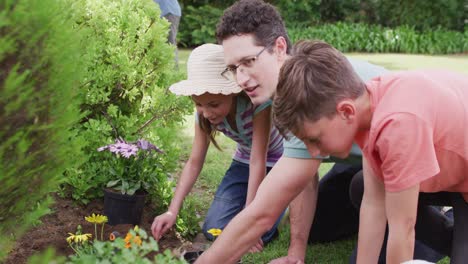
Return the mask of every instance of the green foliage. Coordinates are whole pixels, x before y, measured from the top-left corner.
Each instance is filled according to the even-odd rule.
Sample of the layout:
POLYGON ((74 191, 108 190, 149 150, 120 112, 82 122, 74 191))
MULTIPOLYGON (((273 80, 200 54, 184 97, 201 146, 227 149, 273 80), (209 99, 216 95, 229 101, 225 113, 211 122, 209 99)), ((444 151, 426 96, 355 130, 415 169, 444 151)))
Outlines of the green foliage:
POLYGON ((42 264, 46 263, 53 264, 60 264, 65 263, 66 259, 62 256, 57 256, 54 249, 53 248, 49 248, 46 250, 38 254, 34 255, 28 259, 28 264, 42 264))
POLYGON ((153 177, 165 178, 168 172, 175 168, 178 152, 176 140, 182 117, 190 108, 190 100, 177 98, 167 90, 169 85, 182 77, 174 71, 173 47, 166 43, 168 28, 168 22, 160 17, 159 10, 153 1, 125 0, 79 0, 70 3, 76 27, 87 33, 85 39, 80 43, 83 53, 84 68, 86 72, 81 84, 85 93, 81 107, 86 114, 80 125, 75 127, 76 133, 85 138, 87 144, 84 150, 88 158, 83 166, 67 171, 66 183, 62 187, 62 194, 71 196, 78 201, 85 203, 92 199, 102 196, 102 189, 109 180, 115 179, 105 171, 107 159, 95 150, 99 147, 111 143, 117 138, 124 138, 130 142, 142 138, 155 143, 169 154, 158 158, 160 165, 157 169, 159 175, 153 177))
POLYGON ((204 5, 208 5, 219 8, 223 9, 233 4, 236 0, 178 0, 179 4, 181 5, 182 9, 186 8, 188 6, 199 7, 204 5))
POLYGON ((71 256, 67 262, 68 263, 80 264, 97 263, 133 263, 137 264, 156 263, 186 263, 184 260, 178 259, 171 255, 169 250, 157 255, 152 259, 150 259, 150 255, 158 252, 159 248, 157 242, 142 229, 135 230, 130 230, 125 239, 119 237, 114 241, 93 241, 90 249, 71 256))
MULTIPOLYGON (((301 30, 306 27, 338 22, 357 23, 385 26, 394 29, 403 26, 409 26, 418 32, 424 31, 428 32, 433 29, 441 31, 449 30, 464 31, 466 14, 466 8, 463 0, 442 0, 428 1, 424 0, 406 1, 382 0, 349 0, 345 1, 337 0, 272 0, 267 1, 278 8, 288 28, 301 30)), ((236 1, 184 0, 181 3, 183 9, 178 38, 181 47, 193 47, 205 43, 214 43, 215 27, 224 10, 236 1)))
POLYGON ((331 44, 342 52, 383 52, 406 53, 444 54, 461 53, 468 51, 468 40, 466 31, 462 33, 454 31, 448 31, 441 28, 420 33, 412 27, 406 26, 401 26, 394 29, 385 28, 377 25, 371 25, 356 23, 339 23, 333 24, 326 24, 322 26, 303 28, 296 28, 289 30, 289 34, 293 42, 303 39, 321 39, 331 44))
POLYGON ((276 6, 280 12, 287 26, 308 26, 313 25, 319 22, 321 16, 319 7, 322 1, 320 0, 287 0, 289 1, 281 0, 275 0, 272 4, 276 6))
POLYGON ((200 45, 206 43, 217 43, 216 36, 216 26, 220 17, 223 13, 223 9, 211 6, 212 5, 205 5, 198 7, 188 6, 184 9, 184 13, 181 19, 180 29, 178 35, 178 44, 183 47, 191 47, 200 45))
POLYGON ((462 0, 434 0, 430 1, 424 0, 400 1, 381 0, 376 0, 376 6, 378 21, 381 25, 392 27, 403 25, 409 25, 419 30, 425 30, 442 27, 442 28, 456 30, 463 30, 466 16, 466 1, 462 0))
POLYGON ((319 8, 320 15, 320 19, 322 23, 332 23, 340 21, 345 22, 371 22, 375 16, 373 13, 373 0, 349 0, 345 1, 339 0, 321 0, 319 8))
POLYGON ((176 226, 176 231, 184 237, 189 238, 193 237, 200 232, 199 221, 200 223, 200 216, 196 209, 196 202, 193 196, 187 196, 185 199, 181 209, 178 215, 175 226, 176 226))
POLYGON ((72 30, 73 25, 67 18, 68 12, 63 1, 49 0, 38 0, 22 1, 0 0, 0 66, 0 141, 0 181, 2 185, 0 194, 0 262, 11 249, 14 240, 24 233, 31 225, 39 223, 39 218, 48 212, 47 208, 52 200, 46 198, 48 193, 56 189, 65 169, 76 166, 81 160, 81 139, 69 129, 80 120, 78 89, 78 82, 83 75, 80 59, 80 31, 72 30))

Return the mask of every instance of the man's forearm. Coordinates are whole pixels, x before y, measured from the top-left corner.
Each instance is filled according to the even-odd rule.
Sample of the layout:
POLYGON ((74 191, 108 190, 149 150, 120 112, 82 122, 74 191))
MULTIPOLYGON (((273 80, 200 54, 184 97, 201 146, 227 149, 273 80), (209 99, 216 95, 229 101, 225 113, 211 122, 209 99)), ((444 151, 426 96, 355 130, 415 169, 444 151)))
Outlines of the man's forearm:
POLYGON ((316 207, 318 188, 318 175, 316 174, 311 180, 303 191, 291 202, 289 210, 290 210, 290 246, 288 252, 288 256, 293 256, 303 260, 305 259, 308 238, 315 213, 316 207))
POLYGON ((205 253, 197 259, 196 263, 206 264, 217 263, 236 263, 249 248, 257 241, 260 236, 268 230, 269 224, 264 220, 268 220, 264 217, 259 217, 255 214, 256 208, 255 204, 251 204, 242 211, 234 218, 230 222, 223 231, 222 233, 205 253))
POLYGON ((291 159, 282 157, 271 170, 258 189, 253 202, 235 217, 230 222, 210 248, 202 254, 196 263, 231 263, 237 261, 260 237, 263 234, 271 228, 281 213, 294 198, 301 193, 308 184, 312 176, 310 172, 316 172, 320 161, 300 159, 291 159))
POLYGON ((246 206, 250 204, 254 198, 258 189, 258 188, 265 177, 266 173, 266 168, 265 163, 251 161, 250 166, 248 184, 246 202, 246 206))

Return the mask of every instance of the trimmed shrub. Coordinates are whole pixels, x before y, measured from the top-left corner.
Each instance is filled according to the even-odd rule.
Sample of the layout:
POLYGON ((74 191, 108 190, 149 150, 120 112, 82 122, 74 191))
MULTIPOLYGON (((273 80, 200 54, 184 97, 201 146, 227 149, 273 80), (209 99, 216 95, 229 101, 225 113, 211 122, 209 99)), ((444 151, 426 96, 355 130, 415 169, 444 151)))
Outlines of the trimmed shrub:
POLYGON ((78 82, 83 75, 80 59, 80 35, 72 29, 74 25, 66 18, 67 14, 63 1, 49 0, 22 0, 16 1, 0 0, 0 66, 0 141, 0 180, 2 184, 0 191, 0 263, 11 249, 15 240, 34 224, 39 223, 39 218, 49 212, 48 207, 52 199, 47 199, 47 194, 56 189, 64 171, 79 164, 81 143, 80 139, 70 128, 80 120, 78 82))

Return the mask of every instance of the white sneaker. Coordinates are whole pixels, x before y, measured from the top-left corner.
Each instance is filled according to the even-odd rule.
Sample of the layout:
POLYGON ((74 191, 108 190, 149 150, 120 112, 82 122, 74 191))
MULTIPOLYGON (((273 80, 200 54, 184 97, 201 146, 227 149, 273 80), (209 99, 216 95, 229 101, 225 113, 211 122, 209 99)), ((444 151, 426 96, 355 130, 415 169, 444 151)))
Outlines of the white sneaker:
POLYGON ((406 261, 400 264, 434 264, 433 262, 429 262, 424 260, 408 260, 410 261, 406 261))

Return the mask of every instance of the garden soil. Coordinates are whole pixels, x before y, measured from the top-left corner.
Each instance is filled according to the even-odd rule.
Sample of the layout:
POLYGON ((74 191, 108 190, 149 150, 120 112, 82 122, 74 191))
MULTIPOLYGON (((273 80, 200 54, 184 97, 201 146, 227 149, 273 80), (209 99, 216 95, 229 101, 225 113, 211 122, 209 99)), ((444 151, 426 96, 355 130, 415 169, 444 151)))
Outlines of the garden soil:
MULTIPOLYGON (((93 214, 103 214, 103 199, 94 201, 84 206, 77 205, 73 200, 55 196, 55 202, 52 208, 52 213, 41 218, 42 224, 33 228, 17 241, 15 247, 6 259, 6 264, 15 264, 26 263, 28 258, 33 255, 43 251, 49 247, 55 248, 56 255, 67 256, 74 253, 65 240, 69 233, 75 233, 77 225, 81 225, 83 229, 83 233, 90 233, 94 235, 94 225, 85 221, 84 217, 93 214)), ((176 256, 180 256, 183 252, 197 250, 206 246, 206 241, 201 240, 197 242, 201 236, 197 236, 193 243, 189 241, 184 240, 173 231, 169 231, 158 243, 161 251, 168 249, 176 256)), ((150 228, 155 215, 149 204, 146 203, 140 225, 150 236, 150 228)), ((108 239, 111 232, 116 231, 124 236, 134 225, 116 225, 114 226, 106 225, 104 231, 104 239, 108 239)), ((100 233, 100 228, 98 228, 98 236, 100 233)))

